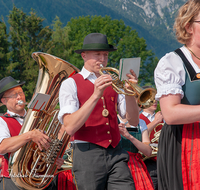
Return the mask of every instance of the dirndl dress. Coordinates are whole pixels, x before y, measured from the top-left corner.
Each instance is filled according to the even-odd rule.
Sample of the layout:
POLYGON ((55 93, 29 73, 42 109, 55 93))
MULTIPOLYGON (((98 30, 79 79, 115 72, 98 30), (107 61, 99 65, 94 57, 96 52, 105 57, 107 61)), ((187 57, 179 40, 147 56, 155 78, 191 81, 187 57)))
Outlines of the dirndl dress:
MULTIPOLYGON (((157 161, 158 183, 158 190, 189 190, 200 189, 200 126, 199 121, 189 124, 175 125, 171 125, 165 124, 162 129, 159 140, 158 149, 157 161)), ((174 50, 182 59, 184 63, 184 68, 186 72, 185 83, 182 87, 184 93, 184 97, 181 101, 182 104, 193 105, 200 105, 200 98, 199 94, 200 90, 200 79, 196 78, 196 73, 193 68, 180 49, 174 50)))

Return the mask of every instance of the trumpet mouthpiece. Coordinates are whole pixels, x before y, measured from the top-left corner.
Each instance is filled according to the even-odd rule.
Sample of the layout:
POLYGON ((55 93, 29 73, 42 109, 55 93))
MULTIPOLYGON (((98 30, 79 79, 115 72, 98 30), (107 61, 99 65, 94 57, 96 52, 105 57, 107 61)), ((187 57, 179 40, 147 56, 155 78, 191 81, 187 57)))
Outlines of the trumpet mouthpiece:
POLYGON ((28 103, 26 102, 22 102, 24 101, 20 100, 18 101, 18 105, 26 105, 28 103))
POLYGON ((101 63, 100 66, 101 67, 103 68, 103 65, 101 63))

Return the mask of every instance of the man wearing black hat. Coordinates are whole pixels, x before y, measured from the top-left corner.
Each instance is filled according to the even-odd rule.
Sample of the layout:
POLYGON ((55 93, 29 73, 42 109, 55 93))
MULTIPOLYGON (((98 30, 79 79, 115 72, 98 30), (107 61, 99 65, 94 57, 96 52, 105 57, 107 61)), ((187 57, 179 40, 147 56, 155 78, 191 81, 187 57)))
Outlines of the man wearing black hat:
POLYGON ((8 168, 8 163, 9 157, 11 152, 14 152, 23 146, 23 145, 32 140, 33 142, 37 143, 37 144, 41 151, 43 147, 47 149, 50 141, 49 137, 39 130, 35 130, 31 131, 18 135, 21 129, 24 120, 25 114, 26 116, 25 104, 19 104, 18 101, 20 100, 25 103, 25 96, 21 86, 26 82, 18 82, 10 76, 0 79, 0 103, 5 105, 7 108, 7 113, 0 117, 0 154, 3 155, 2 160, 2 168, 0 176, 0 190, 11 190, 19 189, 15 185, 10 178, 8 168))
MULTIPOLYGON (((82 49, 76 50, 75 52, 81 55, 84 61, 84 66, 81 71, 81 72, 67 79, 62 83, 59 94, 60 110, 58 118, 64 125, 66 132, 74 137, 73 150, 73 172, 75 177, 75 181, 79 190, 85 189, 89 190, 118 189, 134 190, 134 183, 127 164, 129 158, 127 152, 122 149, 119 144, 120 136, 117 119, 117 111, 121 116, 122 118, 126 117, 132 125, 137 125, 139 121, 139 114, 137 105, 134 97, 129 96, 119 95, 112 89, 112 78, 109 74, 99 75, 100 66, 107 67, 108 56, 109 52, 118 50, 115 47, 109 44, 105 35, 98 33, 91 33, 85 37, 82 49)), ((136 83, 137 79, 134 72, 130 71, 127 75, 129 77, 129 81, 136 83)))

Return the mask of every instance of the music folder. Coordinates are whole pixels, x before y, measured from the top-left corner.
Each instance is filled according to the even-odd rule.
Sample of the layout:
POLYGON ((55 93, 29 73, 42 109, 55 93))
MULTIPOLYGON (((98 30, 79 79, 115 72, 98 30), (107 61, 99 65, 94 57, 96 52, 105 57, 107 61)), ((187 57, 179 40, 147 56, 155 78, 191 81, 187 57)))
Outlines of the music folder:
POLYGON ((30 109, 33 109, 33 111, 39 111, 44 109, 51 96, 48 94, 36 93, 30 102, 27 107, 30 109))
POLYGON ((122 58, 120 59, 119 72, 119 78, 121 81, 129 78, 125 75, 128 73, 130 73, 130 69, 132 69, 135 73, 137 77, 139 77, 139 73, 141 58, 139 57, 135 58, 122 58))

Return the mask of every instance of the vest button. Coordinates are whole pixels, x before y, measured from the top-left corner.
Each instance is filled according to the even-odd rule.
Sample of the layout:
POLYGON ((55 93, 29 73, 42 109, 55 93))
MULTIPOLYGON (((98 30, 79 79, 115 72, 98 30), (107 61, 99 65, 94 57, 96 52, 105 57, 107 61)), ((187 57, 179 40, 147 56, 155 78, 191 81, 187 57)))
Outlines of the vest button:
POLYGON ((110 131, 107 131, 107 134, 110 134, 110 131))
POLYGON ((109 140, 110 144, 112 141, 113 140, 109 140))
POLYGON ((109 125, 109 123, 106 123, 106 125, 109 125))

